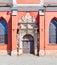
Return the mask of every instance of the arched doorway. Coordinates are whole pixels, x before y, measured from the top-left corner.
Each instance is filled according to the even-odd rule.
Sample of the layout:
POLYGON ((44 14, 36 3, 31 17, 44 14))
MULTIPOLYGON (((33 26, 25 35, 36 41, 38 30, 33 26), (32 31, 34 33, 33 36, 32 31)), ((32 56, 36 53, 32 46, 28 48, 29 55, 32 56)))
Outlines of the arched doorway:
POLYGON ((34 54, 34 40, 32 36, 30 35, 25 35, 23 38, 23 44, 22 42, 23 49, 23 53, 28 54, 26 53, 33 54, 34 54))
POLYGON ((19 55, 24 53, 28 53, 36 55, 38 54, 38 45, 39 47, 38 42, 38 35, 39 37, 38 30, 38 23, 34 18, 34 17, 29 14, 31 13, 27 13, 26 15, 21 18, 18 24, 17 31, 17 51, 19 55), (28 50, 27 51, 27 49, 28 49, 28 50), (25 50, 26 50, 26 51, 25 52, 25 50))

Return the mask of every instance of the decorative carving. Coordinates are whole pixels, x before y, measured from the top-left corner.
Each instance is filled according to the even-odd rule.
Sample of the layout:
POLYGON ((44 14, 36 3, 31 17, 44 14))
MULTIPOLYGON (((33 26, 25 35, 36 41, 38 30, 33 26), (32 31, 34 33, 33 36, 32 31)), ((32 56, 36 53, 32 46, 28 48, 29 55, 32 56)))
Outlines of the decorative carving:
POLYGON ((21 24, 22 22, 25 23, 34 23, 35 21, 35 20, 33 16, 30 16, 30 14, 28 12, 25 17, 24 15, 21 19, 21 24))
POLYGON ((30 14, 28 12, 25 17, 24 15, 19 22, 20 24, 20 28, 18 29, 23 29, 21 28, 26 29, 29 28, 27 29, 32 29, 36 27, 37 27, 37 23, 33 16, 30 16, 30 14))
MULTIPOLYGON (((18 26, 19 31, 17 35, 17 42, 18 42, 17 48, 18 47, 19 53, 20 53, 20 51, 21 51, 22 54, 22 49, 20 50, 20 48, 22 48, 22 40, 23 40, 23 37, 24 35, 29 34, 32 35, 34 37, 34 44, 35 44, 35 46, 36 46, 36 42, 37 42, 37 28, 38 26, 37 26, 37 23, 33 16, 30 16, 30 14, 28 13, 26 14, 26 16, 23 16, 19 22, 21 24, 18 26), (36 34, 35 31, 36 31, 36 34), (36 38, 35 37, 36 37, 36 38), (36 40, 35 40, 36 39, 36 40)), ((35 47, 36 48, 36 47, 35 47)), ((34 49, 35 50, 35 49, 34 49)), ((35 51, 36 52, 36 51, 35 51)), ((36 54, 36 53, 35 54, 36 54)))

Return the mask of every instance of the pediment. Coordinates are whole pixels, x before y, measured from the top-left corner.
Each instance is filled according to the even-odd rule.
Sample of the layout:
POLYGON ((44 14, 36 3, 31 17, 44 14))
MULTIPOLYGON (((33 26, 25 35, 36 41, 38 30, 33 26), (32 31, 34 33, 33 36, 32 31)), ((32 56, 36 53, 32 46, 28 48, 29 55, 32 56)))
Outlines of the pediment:
POLYGON ((20 23, 35 23, 36 22, 33 16, 31 16, 28 12, 26 15, 21 18, 20 23))

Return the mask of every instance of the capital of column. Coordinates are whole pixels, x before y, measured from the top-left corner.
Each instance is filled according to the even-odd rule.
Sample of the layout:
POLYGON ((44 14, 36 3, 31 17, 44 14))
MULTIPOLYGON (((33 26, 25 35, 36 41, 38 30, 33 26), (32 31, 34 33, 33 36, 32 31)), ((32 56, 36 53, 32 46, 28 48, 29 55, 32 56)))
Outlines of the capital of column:
POLYGON ((17 10, 12 10, 12 15, 16 16, 17 14, 17 10))
POLYGON ((13 5, 14 7, 17 3, 16 2, 16 0, 13 0, 13 5))
POLYGON ((43 10, 39 10, 39 15, 44 15, 45 11, 43 10))

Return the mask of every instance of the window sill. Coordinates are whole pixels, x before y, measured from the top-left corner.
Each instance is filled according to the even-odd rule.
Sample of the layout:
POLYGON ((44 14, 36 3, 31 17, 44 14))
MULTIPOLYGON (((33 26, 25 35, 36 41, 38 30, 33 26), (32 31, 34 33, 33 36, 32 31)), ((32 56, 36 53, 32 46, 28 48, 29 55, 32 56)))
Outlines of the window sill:
POLYGON ((0 43, 0 46, 4 46, 8 44, 4 44, 0 43))
POLYGON ((56 45, 57 47, 57 44, 49 44, 47 45, 55 46, 56 45))

